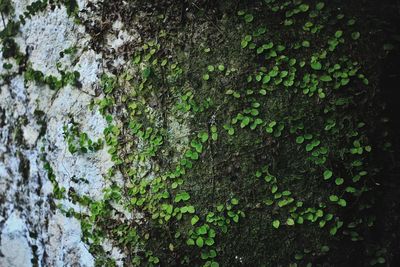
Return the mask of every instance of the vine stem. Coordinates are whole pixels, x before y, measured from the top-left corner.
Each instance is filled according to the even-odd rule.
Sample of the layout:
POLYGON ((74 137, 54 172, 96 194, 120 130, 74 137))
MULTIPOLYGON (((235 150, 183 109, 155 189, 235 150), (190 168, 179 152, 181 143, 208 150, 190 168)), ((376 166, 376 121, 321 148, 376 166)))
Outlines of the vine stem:
POLYGON ((2 20, 4 28, 5 30, 6 26, 4 18, 3 12, 1 12, 0 11, 2 20))

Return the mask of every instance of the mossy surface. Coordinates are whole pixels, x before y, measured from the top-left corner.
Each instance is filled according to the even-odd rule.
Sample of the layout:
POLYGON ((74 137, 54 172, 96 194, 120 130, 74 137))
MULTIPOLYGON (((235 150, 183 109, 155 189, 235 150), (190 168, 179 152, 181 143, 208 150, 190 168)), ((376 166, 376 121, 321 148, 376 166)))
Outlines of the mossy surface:
MULTIPOLYGON (((83 236, 99 266, 114 266, 117 262, 102 246, 108 240, 125 255, 123 261, 126 266, 364 266, 394 262, 393 241, 374 238, 382 224, 377 205, 381 192, 382 175, 392 166, 386 162, 393 150, 379 95, 382 63, 388 52, 396 49, 396 43, 389 45, 382 17, 372 26, 368 16, 381 15, 373 7, 354 1, 315 2, 298 0, 284 1, 146 1, 116 1, 89 4, 79 13, 73 0, 67 10, 92 38, 88 48, 102 54, 104 71, 98 80, 103 95, 93 98, 91 109, 98 109, 107 121, 103 140, 92 141, 73 119, 63 129, 69 152, 74 155, 88 154, 94 156, 96 151, 106 148, 114 164, 105 177, 109 185, 100 200, 77 194, 73 188, 67 189, 58 186, 52 167, 44 158, 46 171, 55 189, 55 199, 65 198, 86 208, 86 213, 58 206, 68 216, 73 216, 81 221, 83 236), (138 38, 114 49, 107 41, 110 35, 118 35, 120 30, 138 38), (116 20, 123 25, 117 31, 116 20)), ((80 89, 79 72, 63 72, 61 80, 32 69, 28 66, 24 71, 25 82, 34 81, 60 91, 68 84, 80 89)), ((5 34, 5 58, 22 57, 12 40, 13 34, 5 34)))
MULTIPOLYGON (((275 1, 213 4, 198 2, 166 5, 150 3, 145 7, 133 1, 116 9, 105 5, 104 10, 115 11, 106 14, 105 22, 121 13, 125 27, 141 25, 139 45, 125 46, 122 54, 135 62, 133 69, 126 66, 114 72, 116 85, 108 90, 116 106, 113 113, 123 126, 121 132, 129 132, 129 128, 134 129, 134 137, 125 136, 122 143, 131 142, 130 151, 119 152, 115 149, 116 162, 121 164, 119 168, 142 190, 143 198, 139 205, 135 196, 134 207, 152 219, 146 226, 135 228, 134 243, 144 250, 135 256, 135 264, 152 264, 175 265, 186 264, 193 265, 254 266, 299 263, 329 263, 333 265, 352 262, 349 251, 359 252, 363 246, 368 251, 378 249, 377 244, 365 244, 363 236, 373 224, 375 216, 367 210, 373 206, 375 190, 374 180, 379 171, 379 165, 371 164, 369 154, 384 147, 371 148, 372 133, 379 127, 379 107, 374 105, 374 96, 378 91, 376 77, 367 78, 372 71, 368 65, 379 58, 364 57, 369 49, 382 46, 374 41, 369 48, 363 44, 371 37, 361 28, 363 15, 351 13, 352 7, 336 9, 339 3, 310 3, 299 1, 275 1), (169 134, 168 115, 191 128, 186 153, 175 150, 177 139, 169 134), (141 150, 150 144, 140 141, 134 150, 135 139, 145 136, 140 127, 155 130, 164 140, 159 151, 146 158, 141 150), (145 157, 138 177, 128 174, 137 172, 138 163, 130 157, 130 153, 145 157), (122 118, 115 112, 125 108, 128 113, 122 118), (157 197, 158 190, 166 190, 166 195, 157 197), (139 129, 132 125, 132 120, 140 124, 139 129), (137 170, 128 171, 130 162, 137 170), (181 206, 181 198, 188 206, 181 206), (126 10, 137 10, 135 14, 126 10)), ((380 258, 374 254, 363 258, 366 264, 380 258)))

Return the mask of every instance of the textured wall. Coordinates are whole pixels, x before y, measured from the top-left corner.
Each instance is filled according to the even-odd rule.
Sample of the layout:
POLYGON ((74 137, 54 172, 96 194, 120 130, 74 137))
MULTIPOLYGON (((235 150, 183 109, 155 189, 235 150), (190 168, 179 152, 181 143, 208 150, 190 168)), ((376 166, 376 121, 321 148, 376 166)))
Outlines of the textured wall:
POLYGON ((384 179, 392 150, 381 97, 382 61, 395 46, 386 44, 387 30, 379 9, 356 0, 327 2, 307 0, 280 1, 140 0, 0 0, 0 266, 234 266, 326 266, 367 265, 392 261, 397 235, 389 237, 397 220, 385 205, 384 179))

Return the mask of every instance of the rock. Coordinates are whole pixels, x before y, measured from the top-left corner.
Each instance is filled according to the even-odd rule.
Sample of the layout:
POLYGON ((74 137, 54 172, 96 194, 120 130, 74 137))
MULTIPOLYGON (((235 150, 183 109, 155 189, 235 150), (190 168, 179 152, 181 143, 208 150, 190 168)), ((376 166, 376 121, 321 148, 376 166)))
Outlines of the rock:
POLYGON ((4 224, 2 230, 1 237, 1 241, 2 245, 0 251, 0 266, 13 266, 18 267, 31 266, 31 260, 33 257, 30 245, 28 241, 28 230, 24 220, 20 217, 21 215, 18 211, 14 211, 8 218, 4 224))
MULTIPOLYGON (((81 88, 67 86, 58 92, 50 90, 47 86, 34 82, 25 83, 22 75, 10 75, 10 82, 5 84, 0 78, 0 111, 5 112, 0 122, 0 263, 1 267, 50 266, 94 266, 94 259, 81 239, 80 222, 72 217, 67 217, 59 210, 54 209, 51 197, 54 186, 49 180, 42 160, 43 152, 47 154, 46 159, 54 170, 57 182, 68 191, 73 185, 78 193, 86 194, 96 199, 101 197, 104 184, 103 176, 112 165, 109 154, 103 149, 94 155, 70 155, 63 133, 63 126, 69 123, 71 113, 82 126, 83 131, 87 131, 93 140, 100 138, 107 123, 97 110, 90 111, 88 106, 95 95, 101 68, 101 55, 87 48, 88 38, 83 26, 75 24, 62 4, 52 10, 48 7, 34 15, 23 24, 15 38, 22 52, 29 51, 28 64, 34 69, 40 71, 46 76, 52 75, 60 79, 61 75, 60 71, 79 71, 81 88), (61 56, 60 52, 75 46, 78 53, 61 56), (71 181, 71 177, 85 178, 88 182, 77 184, 71 181), (43 137, 41 131, 41 126, 45 129, 43 137)), ((15 1, 14 6, 16 16, 20 16, 33 1, 15 1)), ((57 204, 62 204, 65 208, 76 207, 72 202, 64 201, 57 204)), ((7 76, 9 72, 0 66, 0 74, 7 76)), ((78 1, 82 8, 88 1, 78 1)), ((1 53, 0 61, 4 62, 1 53)))

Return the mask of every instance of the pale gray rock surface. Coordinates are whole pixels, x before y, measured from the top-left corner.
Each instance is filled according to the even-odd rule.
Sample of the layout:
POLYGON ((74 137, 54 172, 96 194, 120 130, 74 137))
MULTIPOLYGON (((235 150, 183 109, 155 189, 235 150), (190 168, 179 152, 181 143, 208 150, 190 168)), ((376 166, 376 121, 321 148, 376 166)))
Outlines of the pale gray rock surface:
MULTIPOLYGON (((103 135, 106 122, 97 109, 89 111, 89 104, 94 96, 101 71, 101 56, 86 47, 90 38, 85 32, 83 26, 75 24, 72 18, 68 17, 65 7, 61 6, 52 10, 48 9, 33 16, 23 25, 15 39, 22 51, 29 51, 29 62, 33 68, 46 74, 61 77, 56 64, 62 68, 80 73, 81 88, 67 86, 56 92, 32 82, 25 84, 22 74, 12 77, 9 84, 4 83, 0 85, 0 267, 51 266, 94 266, 94 257, 89 253, 87 245, 82 242, 80 224, 75 218, 68 218, 57 209, 51 206, 49 196, 53 190, 53 186, 47 177, 41 158, 43 148, 47 155, 46 159, 54 170, 59 185, 67 190, 74 184, 70 178, 74 176, 86 179, 87 183, 75 187, 81 194, 85 194, 95 199, 101 197, 105 182, 103 176, 112 165, 111 160, 106 148, 95 153, 79 155, 70 155, 63 134, 63 126, 68 124, 72 115, 81 126, 83 131, 88 133, 91 139, 96 140, 103 135), (43 111, 43 118, 47 126, 45 133, 41 135, 41 126, 34 111, 43 111), (78 49, 75 56, 61 57, 60 52, 73 46, 78 49)), ((27 5, 34 1, 17 0, 13 3, 16 17, 23 13, 27 5)), ((123 37, 109 46, 118 46, 125 39, 131 39, 125 32, 123 37)), ((0 52, 0 73, 5 75, 8 71, 3 68, 3 58, 0 52)), ((75 207, 73 203, 62 201, 64 208, 75 207)), ((77 1, 81 8, 86 5, 86 1, 77 1)))

